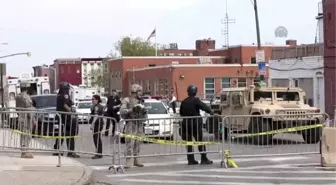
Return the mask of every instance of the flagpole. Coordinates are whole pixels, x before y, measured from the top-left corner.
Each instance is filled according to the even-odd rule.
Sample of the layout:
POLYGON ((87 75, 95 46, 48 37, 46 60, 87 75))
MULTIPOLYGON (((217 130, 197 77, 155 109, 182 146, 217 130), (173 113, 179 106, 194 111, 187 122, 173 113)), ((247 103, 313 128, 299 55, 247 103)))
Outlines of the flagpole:
POLYGON ((158 53, 157 46, 157 34, 156 25, 155 27, 155 55, 157 58, 157 51, 158 53))

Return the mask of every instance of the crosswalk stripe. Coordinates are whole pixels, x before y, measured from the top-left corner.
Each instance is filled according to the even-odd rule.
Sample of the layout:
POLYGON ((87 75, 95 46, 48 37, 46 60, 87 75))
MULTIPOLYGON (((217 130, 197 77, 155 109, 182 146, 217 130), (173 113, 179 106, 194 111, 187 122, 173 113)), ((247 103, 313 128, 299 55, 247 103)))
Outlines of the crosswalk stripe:
POLYGON ((199 174, 190 174, 180 173, 182 174, 176 173, 157 173, 159 174, 154 174, 159 176, 174 177, 188 177, 203 178, 207 178, 226 179, 248 179, 267 180, 291 180, 295 181, 310 180, 336 180, 336 176, 334 177, 279 177, 259 176, 250 176, 244 175, 246 176, 228 175, 217 175, 205 174, 207 175, 199 174))
MULTIPOLYGON (((293 160, 308 159, 308 157, 304 156, 298 156, 294 157, 290 157, 272 158, 268 157, 262 158, 240 158, 233 160, 238 163, 241 162, 245 162, 262 161, 279 162, 293 160)), ((167 166, 183 164, 187 164, 186 160, 183 160, 179 161, 168 162, 156 163, 144 163, 144 166, 146 167, 150 167, 167 166)), ((104 170, 108 169, 109 165, 106 165, 102 166, 89 166, 94 170, 98 170, 96 171, 104 170)), ((223 160, 213 160, 214 163, 219 163, 223 160)))
MULTIPOLYGON (((120 181, 127 182, 143 183, 150 184, 148 183, 157 184, 163 184, 161 183, 168 184, 190 184, 195 185, 199 184, 204 185, 204 184, 211 185, 254 185, 252 184, 259 185, 274 185, 274 183, 263 183, 257 182, 255 183, 251 182, 247 183, 237 182, 218 182, 200 181, 187 181, 169 180, 159 180, 141 179, 123 179, 120 181)), ((292 184, 283 184, 283 183, 280 185, 294 185, 292 184)), ((333 184, 328 184, 331 185, 333 184)), ((326 183, 325 185, 327 185, 326 183)))

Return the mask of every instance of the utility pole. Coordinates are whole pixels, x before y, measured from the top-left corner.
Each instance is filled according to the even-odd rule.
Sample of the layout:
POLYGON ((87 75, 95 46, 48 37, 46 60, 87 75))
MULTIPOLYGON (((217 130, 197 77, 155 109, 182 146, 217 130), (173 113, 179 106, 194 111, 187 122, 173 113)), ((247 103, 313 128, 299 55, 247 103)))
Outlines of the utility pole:
POLYGON ((261 46, 260 31, 259 22, 258 11, 257 0, 254 0, 253 6, 254 6, 255 17, 256 27, 257 40, 258 50, 261 50, 261 46))
POLYGON ((264 80, 265 80, 266 67, 266 61, 264 49, 263 51, 261 47, 260 29, 259 23, 258 10, 257 0, 254 0, 253 3, 254 10, 255 16, 256 27, 257 41, 258 50, 256 53, 256 60, 258 64, 258 73, 260 80, 261 83, 265 84, 264 80))

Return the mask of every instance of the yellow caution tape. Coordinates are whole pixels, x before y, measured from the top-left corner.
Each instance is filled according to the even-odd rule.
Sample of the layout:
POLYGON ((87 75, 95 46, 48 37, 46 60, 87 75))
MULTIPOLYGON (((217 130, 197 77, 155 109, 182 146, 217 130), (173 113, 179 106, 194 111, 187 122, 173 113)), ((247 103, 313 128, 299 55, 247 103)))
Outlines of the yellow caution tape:
POLYGON ((79 138, 82 136, 49 136, 39 135, 27 133, 17 130, 13 130, 14 133, 17 133, 23 135, 28 135, 34 137, 38 137, 46 139, 64 139, 75 138, 79 138))
POLYGON ((129 135, 120 133, 120 137, 121 137, 138 140, 148 142, 159 144, 172 145, 189 146, 209 145, 213 145, 218 144, 220 143, 212 142, 201 142, 183 141, 174 141, 158 139, 150 138, 141 136, 133 135, 129 135))
MULTIPOLYGON (((121 137, 138 140, 141 141, 149 142, 159 144, 174 145, 189 146, 208 145, 213 145, 218 144, 220 143, 212 142, 201 142, 183 141, 174 141, 158 139, 150 138, 141 136, 133 135, 129 135, 120 133, 120 137, 121 137)), ((14 133, 17 133, 22 135, 26 135, 43 138, 44 139, 64 139, 75 138, 79 138, 82 136, 48 136, 38 135, 27 133, 17 130, 13 130, 14 133)), ((94 133, 89 133, 91 134, 87 134, 87 135, 91 135, 94 133)), ((105 131, 100 131, 103 132, 105 131)))
POLYGON ((282 129, 270 131, 258 133, 249 134, 245 134, 231 137, 234 139, 236 138, 251 137, 258 136, 269 135, 283 133, 295 132, 309 129, 323 127, 325 124, 322 123, 322 124, 311 125, 301 126, 289 128, 282 129))
POLYGON ((238 168, 238 166, 231 157, 231 152, 229 150, 225 150, 224 153, 226 160, 227 167, 232 168, 238 168))

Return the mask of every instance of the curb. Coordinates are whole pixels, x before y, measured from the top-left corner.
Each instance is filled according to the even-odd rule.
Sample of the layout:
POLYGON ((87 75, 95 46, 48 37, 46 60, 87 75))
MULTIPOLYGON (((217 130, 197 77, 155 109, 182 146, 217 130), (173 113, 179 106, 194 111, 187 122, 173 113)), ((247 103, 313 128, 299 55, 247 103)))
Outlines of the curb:
POLYGON ((81 178, 75 183, 73 184, 76 185, 90 185, 93 181, 93 170, 89 167, 85 165, 83 165, 83 174, 81 178))

